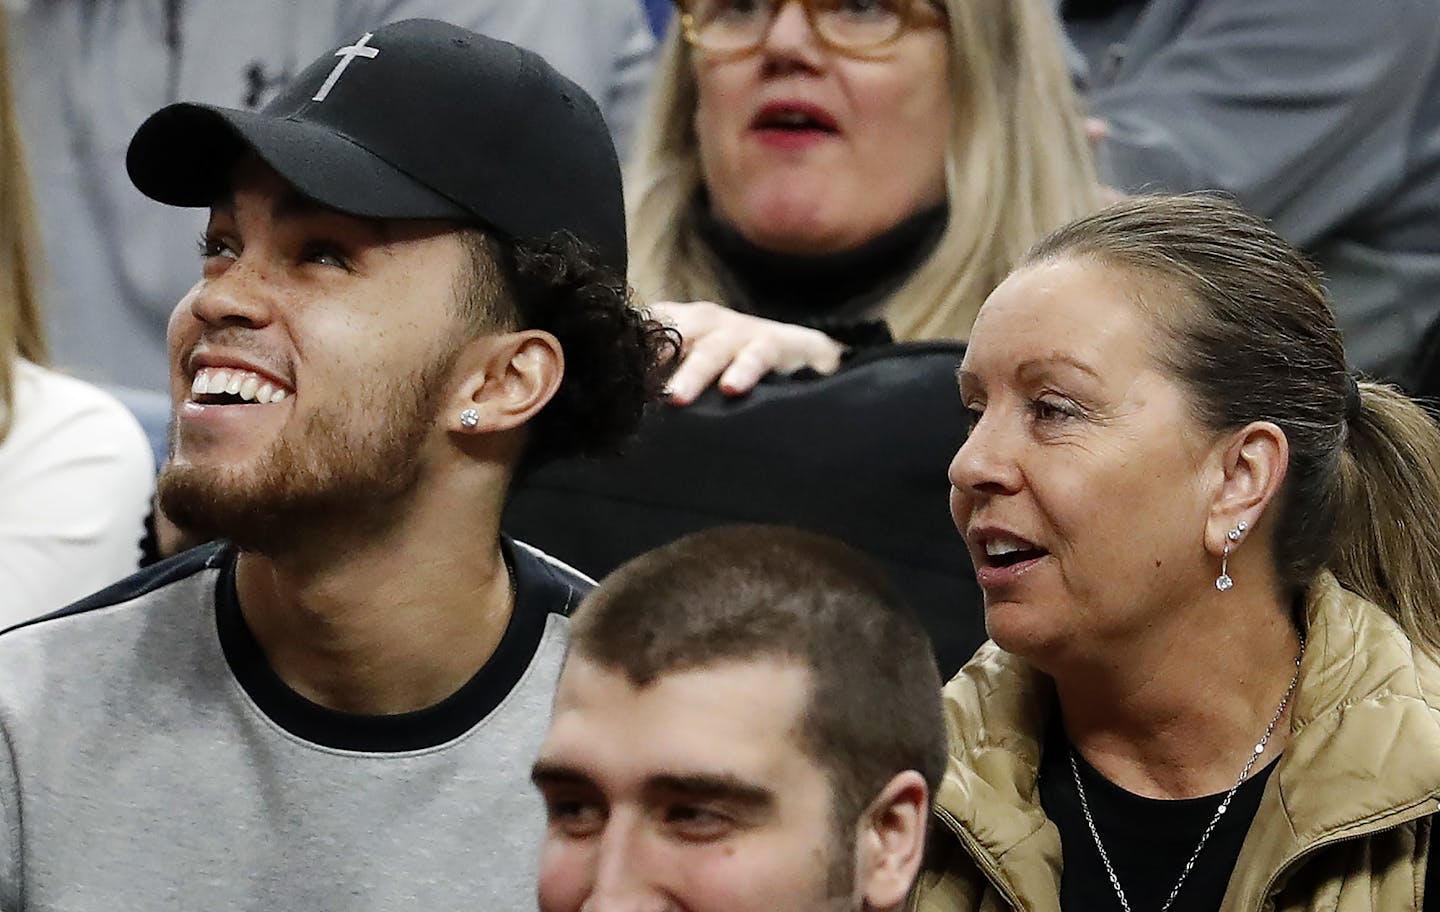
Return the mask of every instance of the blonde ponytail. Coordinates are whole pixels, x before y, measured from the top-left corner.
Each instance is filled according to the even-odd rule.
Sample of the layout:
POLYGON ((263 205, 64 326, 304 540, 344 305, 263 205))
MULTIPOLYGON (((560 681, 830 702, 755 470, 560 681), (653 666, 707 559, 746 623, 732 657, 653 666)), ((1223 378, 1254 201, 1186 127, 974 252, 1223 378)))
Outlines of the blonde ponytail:
POLYGON ((1424 410, 1395 388, 1380 384, 1360 383, 1360 409, 1348 419, 1348 439, 1342 451, 1339 464, 1340 502, 1330 567, 1342 585, 1389 611, 1412 641, 1440 656, 1440 428, 1424 410))

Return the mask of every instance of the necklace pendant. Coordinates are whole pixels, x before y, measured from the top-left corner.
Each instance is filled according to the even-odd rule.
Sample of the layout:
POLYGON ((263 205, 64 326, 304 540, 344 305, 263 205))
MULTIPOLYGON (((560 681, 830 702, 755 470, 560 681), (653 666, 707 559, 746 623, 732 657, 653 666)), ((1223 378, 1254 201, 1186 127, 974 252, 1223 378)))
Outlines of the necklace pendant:
POLYGON ((1232 578, 1227 574, 1221 574, 1215 581, 1216 588, 1220 591, 1228 591, 1233 587, 1234 583, 1232 578))

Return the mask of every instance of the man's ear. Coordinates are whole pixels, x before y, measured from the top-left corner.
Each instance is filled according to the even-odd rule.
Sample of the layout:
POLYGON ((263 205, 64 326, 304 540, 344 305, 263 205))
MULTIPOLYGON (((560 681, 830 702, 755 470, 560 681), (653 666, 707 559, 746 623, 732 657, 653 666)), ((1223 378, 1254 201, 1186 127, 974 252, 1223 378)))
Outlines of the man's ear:
POLYGON ((929 788, 919 772, 907 770, 896 775, 887 783, 861 817, 857 829, 857 846, 856 889, 866 908, 880 911, 899 909, 905 901, 921 865, 929 814, 929 788))
POLYGON ((462 379, 445 422, 452 432, 471 434, 494 433, 516 429, 532 419, 553 397, 559 388, 564 375, 564 356, 560 343, 552 334, 539 330, 523 330, 486 336, 474 341, 462 356, 462 379))
POLYGON ((1205 547, 1219 558, 1228 541, 1233 552, 1235 543, 1226 537, 1232 529, 1252 530, 1259 524, 1267 508, 1280 492, 1287 474, 1289 453, 1288 440, 1283 430, 1272 422, 1260 421, 1251 423, 1228 437, 1218 455, 1220 462, 1219 478, 1206 520, 1205 547))

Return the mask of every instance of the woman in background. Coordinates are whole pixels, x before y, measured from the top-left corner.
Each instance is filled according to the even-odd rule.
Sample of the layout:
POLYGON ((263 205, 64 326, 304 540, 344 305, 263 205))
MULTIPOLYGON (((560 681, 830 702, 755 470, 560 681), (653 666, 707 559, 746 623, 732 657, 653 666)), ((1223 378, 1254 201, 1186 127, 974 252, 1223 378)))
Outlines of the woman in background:
POLYGON ((1036 239, 1097 206, 1099 190, 1051 5, 1047 0, 760 0, 676 0, 680 13, 666 38, 652 104, 627 184, 631 197, 631 278, 643 301, 658 302, 656 314, 675 323, 686 339, 687 358, 672 382, 673 402, 685 405, 715 380, 729 393, 744 392, 769 371, 834 370, 846 345, 888 338, 965 340, 980 303, 1036 239))
POLYGON ((1031 252, 982 307, 958 378, 974 427, 950 466, 952 510, 984 590, 988 642, 945 688, 952 758, 938 798, 933 860, 917 891, 924 912, 1013 909, 1394 912, 1440 907, 1434 816, 1440 806, 1440 431, 1416 404, 1391 388, 1354 379, 1319 275, 1292 247, 1233 203, 1201 196, 1135 198, 1063 228, 1031 252))
POLYGON ((956 671, 984 639, 978 592, 968 559, 947 545, 946 481, 936 472, 963 433, 963 416, 953 396, 954 372, 977 307, 1029 246, 1047 232, 1095 206, 1098 191, 1049 0, 684 0, 668 35, 636 166, 629 175, 632 282, 656 315, 680 328, 687 351, 670 384, 673 407, 656 411, 622 460, 549 466, 524 481, 507 506, 507 530, 598 578, 630 558, 689 532, 727 523, 783 523, 839 538, 876 558, 924 620, 943 672, 956 671), (729 399, 704 392, 715 380, 729 399))
POLYGON ((49 370, 36 285, 36 229, 10 83, 4 14, 0 9, 0 627, 9 626, 59 608, 136 570, 155 471, 150 448, 137 422, 117 401, 91 386, 49 370))

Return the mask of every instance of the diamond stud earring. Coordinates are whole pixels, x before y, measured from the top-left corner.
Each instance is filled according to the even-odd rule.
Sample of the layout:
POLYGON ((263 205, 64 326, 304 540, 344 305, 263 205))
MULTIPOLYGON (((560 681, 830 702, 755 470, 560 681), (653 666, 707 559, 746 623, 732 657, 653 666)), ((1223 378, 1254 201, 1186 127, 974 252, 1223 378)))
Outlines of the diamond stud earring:
POLYGON ((460 414, 460 423, 467 428, 473 428, 478 426, 480 417, 478 411, 472 408, 465 408, 460 414))
POLYGON ((1243 532, 1248 529, 1248 524, 1242 520, 1233 528, 1226 533, 1226 541, 1222 555, 1222 563, 1221 572, 1215 581, 1216 589, 1222 592, 1227 591, 1233 587, 1234 581, 1228 574, 1228 554, 1230 550, 1231 543, 1238 543, 1241 539, 1243 532))

